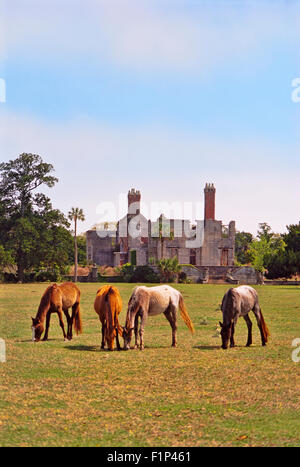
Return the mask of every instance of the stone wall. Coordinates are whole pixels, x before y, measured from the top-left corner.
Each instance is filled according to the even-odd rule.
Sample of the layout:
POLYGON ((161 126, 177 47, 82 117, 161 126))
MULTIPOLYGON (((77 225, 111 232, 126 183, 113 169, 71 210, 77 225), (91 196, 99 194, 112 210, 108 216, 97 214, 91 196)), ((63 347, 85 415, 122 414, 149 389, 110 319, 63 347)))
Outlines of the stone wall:
POLYGON ((87 256, 89 260, 98 265, 114 266, 114 254, 116 243, 116 238, 111 236, 99 237, 96 230, 92 230, 86 232, 87 246, 87 256))

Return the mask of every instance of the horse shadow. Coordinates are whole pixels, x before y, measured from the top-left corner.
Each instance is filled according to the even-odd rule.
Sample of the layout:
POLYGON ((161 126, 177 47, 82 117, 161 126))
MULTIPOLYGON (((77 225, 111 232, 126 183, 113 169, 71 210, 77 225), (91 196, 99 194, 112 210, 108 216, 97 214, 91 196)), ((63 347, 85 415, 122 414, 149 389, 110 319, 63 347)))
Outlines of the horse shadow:
POLYGON ((68 345, 64 346, 64 348, 72 351, 87 351, 94 352, 99 350, 99 346, 93 345, 89 345, 77 344, 75 345, 68 345))
POLYGON ((193 346, 194 349, 203 350, 214 350, 219 349, 222 347, 219 345, 210 345, 212 346, 206 345, 197 345, 193 346))
MULTIPOLYGON (((97 352, 105 352, 110 353, 115 351, 119 351, 115 347, 112 351, 108 349, 100 349, 100 346, 98 345, 87 345, 77 344, 79 345, 64 346, 64 348, 73 351, 78 351, 97 352)), ((123 350, 122 348, 121 351, 123 350)))

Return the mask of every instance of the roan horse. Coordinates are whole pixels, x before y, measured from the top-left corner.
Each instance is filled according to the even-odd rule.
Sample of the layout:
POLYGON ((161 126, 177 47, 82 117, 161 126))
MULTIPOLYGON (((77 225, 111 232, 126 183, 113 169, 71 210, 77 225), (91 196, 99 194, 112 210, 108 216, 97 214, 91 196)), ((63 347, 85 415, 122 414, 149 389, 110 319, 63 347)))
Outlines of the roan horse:
POLYGON ((107 285, 102 287, 98 290, 94 304, 94 308, 99 317, 102 327, 102 336, 101 349, 104 349, 106 342, 109 350, 114 350, 114 339, 116 338, 117 349, 120 350, 119 335, 123 334, 122 328, 119 323, 118 316, 122 309, 122 300, 118 289, 113 286, 107 285))
POLYGON ((40 341, 41 336, 44 330, 44 322, 46 318, 46 328, 44 336, 42 340, 45 341, 48 339, 48 335, 51 313, 57 313, 59 318, 59 323, 63 332, 64 340, 72 340, 72 325, 77 333, 82 332, 82 326, 80 310, 80 290, 74 283, 68 282, 59 285, 55 284, 48 287, 42 296, 36 317, 32 319, 32 340, 36 342, 40 341), (63 318, 63 311, 67 319, 68 326, 67 335, 65 332, 63 318), (70 317, 68 310, 72 306, 72 314, 70 317))
POLYGON ((219 323, 221 327, 222 347, 223 349, 227 349, 229 340, 230 340, 230 347, 235 347, 234 336, 234 332, 237 319, 241 316, 245 319, 248 329, 248 337, 246 346, 250 346, 252 343, 252 323, 248 315, 251 309, 254 312, 260 332, 262 344, 264 346, 268 340, 269 332, 263 317, 262 312, 260 307, 256 290, 248 286, 241 286, 229 289, 223 297, 221 308, 223 315, 223 323, 219 323))
POLYGON ((124 349, 129 350, 130 346, 132 332, 133 328, 135 332, 135 348, 138 348, 138 318, 141 317, 141 322, 139 334, 140 338, 140 350, 144 350, 144 342, 143 340, 144 328, 148 316, 153 316, 164 313, 172 328, 172 346, 176 348, 177 342, 176 334, 177 328, 177 313, 178 307, 184 321, 193 334, 194 328, 185 306, 183 298, 180 292, 172 287, 167 285, 162 285, 153 287, 139 286, 135 288, 129 300, 125 326, 123 329, 124 349))

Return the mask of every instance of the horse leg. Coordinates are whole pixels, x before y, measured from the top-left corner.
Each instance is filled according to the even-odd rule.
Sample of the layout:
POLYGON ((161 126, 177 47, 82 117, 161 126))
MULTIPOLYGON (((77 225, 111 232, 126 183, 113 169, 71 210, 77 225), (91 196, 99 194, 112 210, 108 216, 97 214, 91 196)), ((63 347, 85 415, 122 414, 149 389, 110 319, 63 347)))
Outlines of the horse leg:
POLYGON ((104 349, 105 347, 105 331, 104 322, 102 322, 100 317, 99 315, 100 324, 101 322, 101 327, 102 329, 101 330, 102 336, 101 347, 99 348, 104 349))
POLYGON ((176 313, 176 309, 174 306, 170 305, 166 311, 164 313, 171 326, 172 330, 172 347, 176 347, 177 345, 177 324, 176 313))
POLYGON ((146 323, 147 318, 147 314, 143 309, 141 312, 141 321, 139 334, 140 336, 140 350, 144 350, 144 342, 143 338, 144 332, 144 327, 146 323))
POLYGON ((116 326, 115 330, 116 334, 116 340, 117 350, 120 351, 121 349, 120 343, 119 340, 119 334, 118 330, 119 326, 118 316, 116 314, 116 326))
POLYGON ((262 326, 261 319, 261 315, 260 306, 257 304, 256 304, 253 309, 253 311, 255 315, 260 332, 261 336, 262 346, 265 346, 266 344, 266 342, 262 326))
POLYGON ((235 347, 234 334, 236 323, 237 320, 235 318, 232 322, 231 327, 230 343, 230 347, 235 347))
POLYGON ((67 340, 67 336, 65 332, 64 324, 63 319, 62 309, 59 307, 57 310, 57 315, 58 313, 60 327, 61 327, 63 332, 64 340, 67 340))
POLYGON ((248 329, 248 337, 246 345, 247 347, 251 345, 252 343, 252 323, 250 319, 248 314, 244 316, 244 321, 245 319, 248 329))
POLYGON ((50 311, 49 311, 46 316, 46 327, 43 339, 42 340, 44 341, 48 340, 48 334, 50 323, 50 311))
POLYGON ((138 312, 135 317, 134 328, 135 339, 135 343, 134 348, 137 349, 138 347, 138 319, 139 317, 138 312))
POLYGON ((72 339, 72 319, 69 314, 68 309, 64 310, 64 311, 67 321, 67 326, 68 324, 67 331, 67 339, 70 340, 72 339))

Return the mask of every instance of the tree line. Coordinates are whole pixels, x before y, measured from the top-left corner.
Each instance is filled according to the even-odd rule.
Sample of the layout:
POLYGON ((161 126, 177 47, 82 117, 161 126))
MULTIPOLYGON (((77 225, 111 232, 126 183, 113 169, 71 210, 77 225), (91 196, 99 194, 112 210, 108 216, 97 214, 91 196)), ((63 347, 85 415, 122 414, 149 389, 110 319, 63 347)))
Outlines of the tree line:
POLYGON ((236 232, 235 248, 236 262, 241 265, 248 264, 252 266, 259 272, 264 273, 266 277, 270 279, 287 278, 300 274, 300 222, 297 224, 286 225, 287 233, 282 234, 274 233, 271 228, 267 223, 260 223, 256 238, 250 232, 236 232))
POLYGON ((42 187, 52 188, 59 180, 53 175, 54 169, 52 165, 44 162, 38 154, 23 153, 17 158, 6 163, 0 163, 0 265, 3 276, 8 267, 13 271, 10 275, 15 275, 18 282, 28 281, 28 275, 37 279, 41 276, 50 280, 58 280, 64 274, 68 273, 68 266, 75 263, 75 275, 77 271, 77 262, 86 264, 86 254, 85 237, 77 236, 77 222, 84 219, 84 214, 80 208, 72 208, 67 217, 58 209, 53 208, 50 198, 38 190, 42 187), (75 229, 75 236, 70 229, 71 225, 69 221, 74 221, 75 229))

